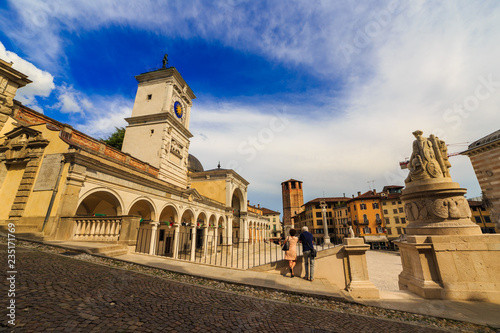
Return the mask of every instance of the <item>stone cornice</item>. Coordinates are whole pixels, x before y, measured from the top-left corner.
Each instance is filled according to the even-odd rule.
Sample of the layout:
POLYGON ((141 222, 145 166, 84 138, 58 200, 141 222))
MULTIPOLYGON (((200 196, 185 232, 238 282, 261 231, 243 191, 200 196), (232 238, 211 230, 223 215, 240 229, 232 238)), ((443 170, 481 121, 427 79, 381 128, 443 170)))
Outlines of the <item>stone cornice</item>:
POLYGON ((67 162, 74 163, 96 170, 121 178, 162 191, 179 196, 181 196, 183 189, 172 185, 158 179, 154 176, 145 171, 139 170, 134 167, 107 157, 108 156, 98 156, 92 151, 89 152, 82 148, 78 149, 72 149, 64 154, 65 159, 67 162))
POLYGON ((488 151, 492 149, 500 147, 500 140, 497 141, 488 143, 480 146, 476 148, 472 148, 460 153, 461 155, 472 156, 488 151))
POLYGON ((164 80, 170 77, 174 77, 179 85, 191 99, 195 99, 196 97, 189 86, 187 84, 182 77, 175 67, 171 67, 169 68, 164 68, 149 72, 145 73, 135 76, 136 80, 140 83, 155 80, 164 80))
POLYGON ((231 176, 241 182, 244 186, 248 186, 249 182, 247 181, 241 176, 233 170, 231 169, 213 169, 215 170, 210 170, 199 172, 189 172, 187 176, 194 180, 201 179, 207 179, 207 175, 211 178, 223 179, 227 179, 231 177, 231 176))
POLYGON ((181 132, 185 137, 189 138, 193 137, 192 133, 187 129, 176 119, 174 117, 170 112, 161 112, 163 113, 152 114, 140 116, 130 117, 125 119, 129 124, 131 126, 147 123, 167 123, 173 126, 181 132))
POLYGON ((14 82, 18 87, 19 88, 23 87, 30 83, 32 83, 32 81, 28 79, 28 76, 12 68, 12 64, 10 64, 0 59, 0 69, 1 75, 5 75, 9 80, 10 81, 14 82))

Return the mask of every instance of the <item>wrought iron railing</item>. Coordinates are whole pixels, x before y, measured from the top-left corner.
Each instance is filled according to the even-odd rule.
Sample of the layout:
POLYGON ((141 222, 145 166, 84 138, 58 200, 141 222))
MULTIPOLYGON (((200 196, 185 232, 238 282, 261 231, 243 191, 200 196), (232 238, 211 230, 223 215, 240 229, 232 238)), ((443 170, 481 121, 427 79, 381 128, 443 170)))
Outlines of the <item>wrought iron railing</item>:
MULTIPOLYGON (((179 232, 176 234, 174 230, 166 229, 161 234, 157 232, 157 238, 154 243, 151 242, 152 229, 141 229, 139 231, 136 252, 172 258, 204 264, 234 268, 245 269, 276 262, 284 260, 285 256, 285 252, 281 250, 281 245, 267 240, 263 241, 242 240, 238 238, 229 239, 220 235, 210 235, 196 234, 195 243, 193 246, 193 234, 189 231, 179 232), (150 248, 150 244, 154 244, 153 252, 150 248)), ((320 251, 337 246, 333 244, 314 245, 318 251, 320 251)), ((296 250, 299 257, 303 254, 302 248, 302 244, 297 244, 296 250)))

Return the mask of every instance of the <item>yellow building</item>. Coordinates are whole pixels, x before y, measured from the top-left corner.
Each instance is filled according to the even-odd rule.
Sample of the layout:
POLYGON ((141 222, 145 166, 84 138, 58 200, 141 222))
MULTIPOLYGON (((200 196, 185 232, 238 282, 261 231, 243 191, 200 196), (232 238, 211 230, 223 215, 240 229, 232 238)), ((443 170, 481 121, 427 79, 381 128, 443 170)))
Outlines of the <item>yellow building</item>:
POLYGON ((407 223, 403 205, 401 198, 403 186, 397 186, 394 185, 390 186, 385 186, 380 194, 381 200, 383 217, 387 234, 388 241, 399 239, 401 235, 406 233, 406 227, 407 223))
POLYGON ((493 223, 489 209, 485 205, 483 201, 468 200, 472 215, 471 216, 471 220, 476 223, 481 229, 482 233, 499 233, 499 230, 495 228, 495 224, 493 223))
POLYGON ((280 237, 282 234, 282 223, 280 219, 280 213, 279 211, 277 212, 263 207, 262 209, 264 217, 268 218, 269 219, 269 223, 270 237, 280 237))
POLYGON ((344 237, 348 236, 349 220, 349 215, 347 206, 346 202, 342 202, 337 204, 333 207, 334 225, 334 234, 335 232, 334 241, 335 244, 342 244, 344 237))
POLYGON ((383 219, 383 215, 381 205, 381 195, 376 192, 376 190, 372 190, 364 193, 358 192, 358 195, 347 201, 348 214, 353 226, 353 230, 356 236, 364 237, 366 243, 386 243, 388 242, 385 231, 385 222, 383 219))
MULTIPOLYGON (((122 151, 117 150, 85 134, 29 108, 14 100, 16 89, 32 82, 24 75, 13 69, 10 64, 0 61, 0 81, 5 87, 0 92, 0 203, 0 230, 6 231, 8 225, 15 225, 16 234, 38 239, 111 242, 109 248, 116 256, 120 250, 168 256, 194 261, 196 255, 208 255, 209 249, 249 242, 251 230, 268 229, 269 220, 262 215, 248 210, 247 203, 248 182, 233 170, 219 168, 205 171, 199 161, 189 153, 191 134, 189 130, 190 114, 194 94, 174 66, 137 75, 138 88, 131 117, 127 118, 127 125, 122 151)), ((251 238, 260 241, 265 237, 251 238)))

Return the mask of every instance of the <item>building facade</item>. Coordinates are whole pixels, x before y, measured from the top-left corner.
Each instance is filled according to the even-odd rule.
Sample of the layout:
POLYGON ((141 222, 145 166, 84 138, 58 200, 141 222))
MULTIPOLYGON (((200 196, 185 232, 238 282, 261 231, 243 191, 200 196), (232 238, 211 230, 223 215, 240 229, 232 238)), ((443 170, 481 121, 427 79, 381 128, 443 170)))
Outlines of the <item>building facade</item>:
POLYGON ((471 220, 476 223, 481 229, 482 233, 499 233, 499 229, 494 227, 495 225, 492 220, 489 209, 485 206, 483 201, 468 200, 469 205, 471 210, 471 220))
POLYGON ((367 243, 388 243, 383 215, 381 199, 381 195, 374 190, 372 190, 362 194, 359 191, 357 196, 350 199, 346 202, 348 211, 349 217, 352 222, 353 231, 356 236, 363 237, 367 243))
POLYGON ((401 198, 403 186, 398 186, 393 185, 389 186, 385 186, 380 194, 380 199, 382 206, 382 213, 388 240, 391 241, 398 239, 406 233, 406 228, 407 222, 403 204, 401 198))
POLYGON ((178 258, 180 252, 184 252, 186 258, 192 260, 199 247, 207 248, 207 238, 216 246, 230 246, 234 243, 265 238, 251 235, 251 231, 268 228, 269 220, 262 215, 248 211, 247 202, 248 182, 233 170, 219 168, 206 171, 198 160, 189 153, 189 125, 191 105, 195 96, 175 68, 164 68, 136 76, 139 85, 133 111, 126 128, 123 151, 119 151, 72 128, 25 106, 13 99, 17 88, 31 82, 3 61, 0 65, 1 84, 7 88, 3 90, 0 123, 0 200, 0 230, 14 223, 17 235, 50 240, 101 241, 117 244, 126 250, 178 258))
POLYGON ((264 217, 268 218, 269 219, 269 223, 270 237, 281 237, 283 233, 282 226, 282 222, 280 218, 280 213, 279 211, 277 212, 263 207, 262 209, 264 217))
POLYGON ((500 129, 476 141, 469 145, 467 150, 461 154, 469 157, 482 191, 483 203, 490 211, 492 221, 496 224, 496 228, 500 230, 500 129))
MULTIPOLYGON (((337 225, 336 222, 342 218, 335 219, 335 210, 345 204, 345 202, 350 198, 342 197, 328 197, 326 198, 316 198, 304 204, 304 210, 300 213, 293 217, 293 223, 295 228, 299 231, 303 226, 307 226, 309 230, 313 235, 315 244, 323 244, 325 236, 325 229, 327 230, 331 243, 337 242, 335 237, 340 233, 336 229, 337 225), (326 214, 325 219, 327 224, 325 228, 323 216, 323 210, 321 206, 323 202, 326 204, 325 211, 326 214)), ((347 219, 347 215, 343 218, 347 219)))

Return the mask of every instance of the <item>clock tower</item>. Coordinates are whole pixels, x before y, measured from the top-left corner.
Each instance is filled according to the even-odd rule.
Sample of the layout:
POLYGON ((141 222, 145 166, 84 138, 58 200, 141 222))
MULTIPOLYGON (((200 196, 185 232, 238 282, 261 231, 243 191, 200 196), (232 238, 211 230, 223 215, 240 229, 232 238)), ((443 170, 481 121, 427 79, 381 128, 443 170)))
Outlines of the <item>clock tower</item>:
POLYGON ((125 119, 128 123, 125 133, 122 151, 150 164, 155 167, 159 168, 159 178, 181 188, 187 188, 187 169, 190 139, 192 135, 189 130, 189 123, 192 100, 196 98, 192 91, 178 72, 173 66, 169 68, 163 68, 136 76, 138 87, 131 117, 125 119))

